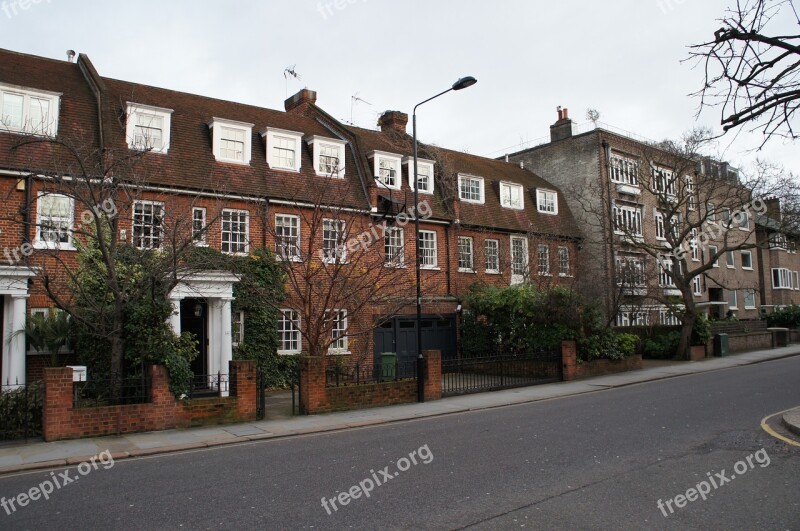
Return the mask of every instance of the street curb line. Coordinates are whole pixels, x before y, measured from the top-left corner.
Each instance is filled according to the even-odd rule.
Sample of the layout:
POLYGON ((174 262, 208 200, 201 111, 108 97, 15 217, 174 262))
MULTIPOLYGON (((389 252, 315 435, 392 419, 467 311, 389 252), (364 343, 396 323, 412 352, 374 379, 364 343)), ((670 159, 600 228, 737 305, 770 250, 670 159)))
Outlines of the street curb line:
POLYGON ((761 428, 767 433, 773 437, 793 446, 800 447, 800 442, 795 441, 784 436, 778 433, 770 427, 767 423, 769 419, 778 415, 782 415, 796 408, 790 408, 790 409, 769 415, 763 418, 761 422, 761 428))

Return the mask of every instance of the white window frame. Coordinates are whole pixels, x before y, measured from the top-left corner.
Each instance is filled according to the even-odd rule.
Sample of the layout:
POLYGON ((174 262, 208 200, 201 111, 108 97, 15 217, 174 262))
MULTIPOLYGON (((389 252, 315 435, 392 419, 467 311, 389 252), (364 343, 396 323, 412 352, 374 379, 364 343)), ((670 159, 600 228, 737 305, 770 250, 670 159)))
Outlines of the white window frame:
POLYGON ((690 211, 695 211, 697 206, 697 199, 695 195, 695 189, 693 177, 687 175, 684 177, 685 185, 685 192, 687 200, 687 209, 690 211))
POLYGON ((669 257, 657 260, 658 264, 659 278, 659 287, 670 289, 676 287, 673 272, 674 268, 674 264, 669 257))
POLYGON ((253 124, 215 117, 209 125, 212 135, 212 150, 216 160, 222 162, 245 165, 249 165, 251 160, 252 146, 252 132, 253 124), (239 140, 225 137, 232 132, 237 133, 242 135, 242 159, 231 157, 227 157, 223 155, 222 144, 224 140, 231 140, 238 142, 239 140))
POLYGON ((458 187, 459 199, 464 202, 478 204, 485 204, 485 186, 483 177, 465 174, 458 174, 458 187), (476 199, 471 197, 472 186, 470 186, 470 197, 465 197, 464 193, 464 184, 469 181, 478 183, 478 187, 479 197, 476 199))
POLYGON ((436 231, 424 230, 419 230, 420 238, 419 246, 420 252, 420 268, 432 270, 438 269, 438 260, 437 237, 436 231), (432 247, 427 246, 432 242, 432 247))
POLYGON ((796 290, 800 290, 800 274, 797 270, 792 272, 793 284, 793 289, 796 290))
POLYGON ((306 139, 307 144, 312 146, 314 170, 317 176, 323 177, 344 178, 346 165, 345 150, 346 142, 341 140, 315 135, 306 139), (330 172, 320 171, 320 164, 322 149, 327 148, 337 152, 338 159, 338 166, 337 171, 330 172))
POLYGON ((323 245, 322 253, 324 263, 329 264, 337 263, 343 264, 347 262, 346 234, 346 224, 345 220, 339 219, 324 218, 322 231, 323 245))
POLYGON ((222 209, 220 219, 220 248, 222 253, 239 256, 244 256, 249 254, 249 211, 238 209, 222 209), (245 229, 243 234, 239 231, 233 231, 233 224, 237 225, 242 223, 241 219, 232 220, 225 217, 235 216, 238 217, 244 215, 244 227, 245 229), (237 240, 233 240, 233 235, 238 235, 244 238, 244 241, 237 240), (230 250, 234 246, 238 247, 237 250, 230 250), (225 251, 226 243, 230 247, 225 251), (241 246, 244 249, 238 250, 241 246))
POLYGON ((237 347, 244 342, 244 326, 245 312, 241 310, 232 312, 231 327, 232 346, 237 347))
POLYGON ((737 211, 733 214, 733 218, 739 219, 738 228, 742 231, 750 231, 750 218, 749 214, 746 210, 742 209, 742 210, 737 211))
MULTIPOLYGON (((710 245, 708 248, 709 250, 709 260, 713 256, 718 252, 718 248, 719 247, 710 245)), ((719 267, 718 257, 712 264, 713 269, 714 268, 719 268, 719 267)))
POLYGON ((348 324, 348 314, 347 310, 341 309, 325 310, 326 318, 331 320, 331 332, 333 343, 328 347, 328 355, 335 355, 348 354, 348 338, 347 334, 348 324), (334 317, 329 317, 332 313, 334 317))
MULTIPOLYGON (((37 249, 49 249, 74 250, 74 234, 75 208, 75 199, 69 195, 57 193, 40 192, 37 198, 37 207, 36 234, 33 247, 37 249), (54 222, 60 227, 56 229, 59 235, 59 240, 62 234, 66 236, 66 242, 54 241, 42 237, 43 228, 45 224, 42 209, 45 197, 49 197, 68 200, 68 211, 65 216, 49 216, 47 221, 54 222)), ((45 232, 53 232, 49 230, 45 232)))
POLYGON ((33 89, 4 83, 0 83, 0 131, 15 133, 32 134, 39 136, 53 137, 57 135, 59 122, 61 93, 33 89), (6 94, 22 98, 21 118, 19 124, 15 126, 10 125, 6 119, 7 114, 3 107, 6 94), (44 100, 48 102, 48 111, 45 119, 37 126, 31 123, 31 108, 36 104, 34 100, 44 100))
POLYGON ((610 180, 615 183, 622 184, 630 186, 639 187, 639 162, 624 156, 616 154, 612 154, 610 158, 610 180))
POLYGON ((559 271, 559 277, 571 277, 570 250, 568 247, 559 246, 558 249, 559 271))
POLYGON ((717 216, 716 207, 714 203, 712 202, 707 202, 706 207, 707 214, 706 215, 706 221, 716 221, 717 216))
POLYGON ((672 170, 662 166, 655 165, 652 170, 654 182, 653 191, 656 194, 664 194, 668 200, 669 199, 676 197, 676 181, 675 172, 672 170))
POLYGON ((171 117, 174 110, 129 102, 127 105, 126 116, 126 136, 129 148, 133 150, 142 151, 147 150, 153 153, 167 154, 170 148, 171 136, 171 117), (159 117, 162 119, 162 127, 161 131, 162 141, 162 146, 158 149, 145 145, 141 145, 136 142, 136 135, 135 130, 138 125, 138 115, 146 116, 159 117))
POLYGON ((132 213, 131 238, 132 244, 139 249, 161 249, 163 245, 165 226, 164 228, 165 207, 163 202, 148 200, 135 200, 133 204, 132 213), (151 207, 151 211, 148 215, 142 211, 141 216, 156 216, 156 208, 160 209, 160 221, 157 226, 155 223, 146 224, 142 223, 137 224, 136 220, 137 214, 137 207, 144 207, 147 206, 151 207), (139 235, 137 238, 136 231, 136 227, 147 228, 151 230, 151 234, 147 235, 139 235), (141 245, 145 240, 149 241, 151 245, 141 245), (159 245, 152 245, 152 241, 157 241, 159 245), (158 234, 154 234, 157 230, 158 234))
POLYGON ((743 300, 745 309, 748 310, 757 309, 756 298, 756 290, 751 288, 744 289, 744 295, 743 300))
POLYGON ((207 212, 205 207, 192 207, 191 236, 192 240, 196 246, 203 247, 207 246, 207 212), (201 226, 197 228, 196 223, 200 220, 201 226), (198 218, 197 214, 200 214, 199 219, 198 218))
POLYGON ((265 140, 267 165, 271 168, 269 169, 298 172, 301 170, 302 158, 302 141, 303 133, 278 128, 268 127, 260 134, 265 140), (278 147, 278 143, 282 140, 291 140, 294 144, 294 160, 292 165, 279 164, 280 159, 275 152, 278 147))
POLYGON ((773 289, 780 290, 793 290, 793 273, 791 270, 784 268, 772 268, 771 271, 772 285, 773 289), (776 284, 776 272, 778 281, 776 284))
POLYGON ((738 310, 738 295, 736 290, 728 290, 727 294, 728 298, 728 310, 738 310))
POLYGON ((618 312, 616 317, 615 324, 618 327, 647 326, 649 325, 649 312, 642 308, 626 307, 621 307, 618 312))
POLYGON ((617 285, 622 286, 624 282, 628 289, 647 287, 645 264, 644 258, 640 256, 617 256, 616 261, 617 285))
POLYGON ((691 228, 691 237, 689 242, 690 248, 691 260, 695 262, 700 262, 700 247, 698 243, 698 230, 695 228, 691 228))
POLYGON ((500 182, 499 187, 501 206, 504 208, 519 210, 524 210, 524 188, 521 184, 506 182, 500 182), (512 192, 517 191, 518 197, 517 205, 512 199, 512 192))
MULTIPOLYGON (((433 194, 435 189, 434 169, 435 161, 418 158, 418 174, 424 169, 428 177, 427 188, 419 187, 419 193, 429 194, 433 194)), ((403 162, 407 170, 409 188, 413 191, 415 187, 414 178, 413 157, 403 157, 403 162)))
POLYGON ((692 281, 693 289, 693 294, 696 296, 701 296, 703 292, 702 291, 702 278, 700 275, 696 275, 698 276, 693 277, 692 281))
POLYGON ((655 231, 655 236, 656 240, 662 241, 666 241, 666 226, 664 214, 658 211, 654 211, 655 231))
POLYGON ((518 284, 523 282, 530 273, 530 260, 528 246, 528 241, 527 237, 517 236, 510 236, 510 243, 511 269, 511 284, 518 284), (519 240, 522 244, 521 249, 523 262, 517 262, 514 250, 514 242, 519 240))
POLYGON ((467 236, 459 236, 457 241, 458 247, 458 271, 463 272, 470 273, 474 272, 474 238, 467 236), (468 253, 464 251, 468 249, 468 253))
POLYGON ((729 269, 736 269, 735 255, 733 251, 728 251, 724 254, 726 254, 726 267, 729 269))
POLYGON ((386 230, 384 238, 384 258, 386 267, 396 267, 400 268, 405 267, 405 233, 403 228, 399 227, 391 227, 386 230))
POLYGON ((496 239, 487 239, 484 241, 485 267, 485 272, 488 274, 500 274, 500 242, 496 239), (494 249, 490 253, 490 246, 494 249), (493 264, 490 264, 490 257, 492 260, 493 264), (490 267, 490 265, 494 265, 496 267, 490 267))
POLYGON ((630 236, 637 238, 643 238, 643 215, 641 206, 637 206, 615 203, 612 208, 613 221, 615 233, 619 235, 630 236))
POLYGON ((551 276, 550 267, 550 247, 545 244, 539 244, 537 247, 537 271, 539 276, 551 276))
POLYGON ((373 175, 376 182, 382 187, 395 190, 400 190, 402 186, 402 156, 398 154, 375 150, 368 153, 367 156, 372 162, 373 166, 373 175), (384 163, 391 166, 395 173, 391 182, 386 182, 381 173, 383 169, 382 166, 384 163))
POLYGON ((276 255, 279 260, 285 260, 297 262, 301 262, 301 232, 300 217, 295 215, 283 214, 275 214, 275 241, 276 255), (296 232, 296 234, 282 234, 285 229, 296 232), (290 254, 283 252, 289 248, 294 248, 294 252, 290 254))
POLYGON ((277 323, 278 327, 278 346, 277 353, 281 355, 292 355, 302 353, 301 317, 299 311, 291 309, 280 309, 277 323), (292 348, 286 349, 281 347, 287 346, 285 339, 285 334, 292 334, 288 339, 288 346, 291 348, 296 341, 296 348, 292 348), (292 327, 286 327, 287 324, 292 327))
POLYGON ((748 250, 742 250, 741 253, 742 257, 741 261, 743 270, 753 270, 753 267, 752 252, 748 250), (750 264, 749 266, 745 266, 745 261, 744 257, 747 256, 750 264))
POLYGON ((545 189, 537 189, 537 212, 549 215, 558 215, 558 195, 556 191, 545 189))

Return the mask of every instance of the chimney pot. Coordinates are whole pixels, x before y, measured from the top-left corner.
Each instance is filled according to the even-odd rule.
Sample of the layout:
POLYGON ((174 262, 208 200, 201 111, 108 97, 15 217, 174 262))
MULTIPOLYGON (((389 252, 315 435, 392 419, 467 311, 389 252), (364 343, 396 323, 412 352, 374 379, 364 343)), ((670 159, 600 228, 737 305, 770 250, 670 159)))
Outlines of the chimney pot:
POLYGON ((559 121, 563 119, 563 114, 562 107, 560 106, 557 107, 557 111, 558 119, 559 121))
POLYGON ((564 108, 563 111, 563 118, 564 120, 568 120, 569 119, 568 108, 564 108))

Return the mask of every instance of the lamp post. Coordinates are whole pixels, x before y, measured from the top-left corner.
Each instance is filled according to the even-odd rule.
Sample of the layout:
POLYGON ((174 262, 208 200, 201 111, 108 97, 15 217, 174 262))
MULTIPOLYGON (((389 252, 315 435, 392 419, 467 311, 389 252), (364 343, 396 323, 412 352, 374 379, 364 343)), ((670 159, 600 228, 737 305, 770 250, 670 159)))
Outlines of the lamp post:
POLYGON ((424 402, 424 361, 422 349, 421 310, 422 306, 421 289, 421 257, 419 247, 420 238, 419 211, 419 188, 417 168, 418 164, 418 149, 416 119, 416 110, 420 106, 451 91, 457 91, 474 85, 477 81, 474 77, 468 76, 456 81, 450 88, 423 101, 414 106, 412 116, 413 148, 413 176, 415 215, 415 255, 416 295, 416 344, 418 353, 417 362, 418 402, 424 402))

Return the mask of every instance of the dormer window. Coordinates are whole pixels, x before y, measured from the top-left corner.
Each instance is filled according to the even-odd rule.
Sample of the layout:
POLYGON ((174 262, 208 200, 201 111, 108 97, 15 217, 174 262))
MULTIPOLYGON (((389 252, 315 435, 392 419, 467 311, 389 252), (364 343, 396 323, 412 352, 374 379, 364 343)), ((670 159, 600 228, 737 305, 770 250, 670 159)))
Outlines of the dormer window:
POLYGON ((502 207, 521 210, 524 209, 523 187, 520 184, 500 182, 500 193, 501 205, 502 207))
POLYGON ((58 127, 59 107, 61 94, 17 87, 10 85, 0 84, 0 130, 46 136, 56 136, 58 127))
POLYGON ((300 149, 301 145, 302 133, 269 127, 261 134, 266 140, 267 162, 271 169, 287 170, 296 172, 300 171, 301 165, 301 156, 300 149))
POLYGON ((172 110, 133 103, 128 103, 127 110, 126 135, 130 149, 166 154, 170 146, 170 130, 172 110))
POLYGON ((553 214, 557 214, 558 212, 557 192, 548 190, 537 189, 537 209, 539 213, 553 214))
POLYGON ((209 125, 212 132, 213 146, 213 152, 217 161, 244 164, 249 164, 251 159, 251 152, 252 124, 219 118, 214 118, 209 125))
POLYGON ((373 161, 374 167, 374 176, 377 182, 387 188, 399 190, 402 182, 401 177, 401 157, 395 154, 378 151, 371 151, 367 156, 373 161))
POLYGON ((313 136, 307 139, 307 143, 312 147, 313 151, 314 167, 318 176, 326 177, 343 178, 345 171, 345 150, 346 142, 337 139, 333 139, 317 136, 313 136))
MULTIPOLYGON (((417 164, 417 180, 419 187, 419 193, 434 194, 434 166, 435 162, 431 160, 418 159, 417 164)), ((413 157, 405 157, 403 161, 407 169, 408 180, 410 189, 414 191, 414 180, 413 157)))
POLYGON ((483 204, 485 202, 484 181, 482 177, 466 175, 458 175, 459 196, 460 200, 467 202, 483 204))

